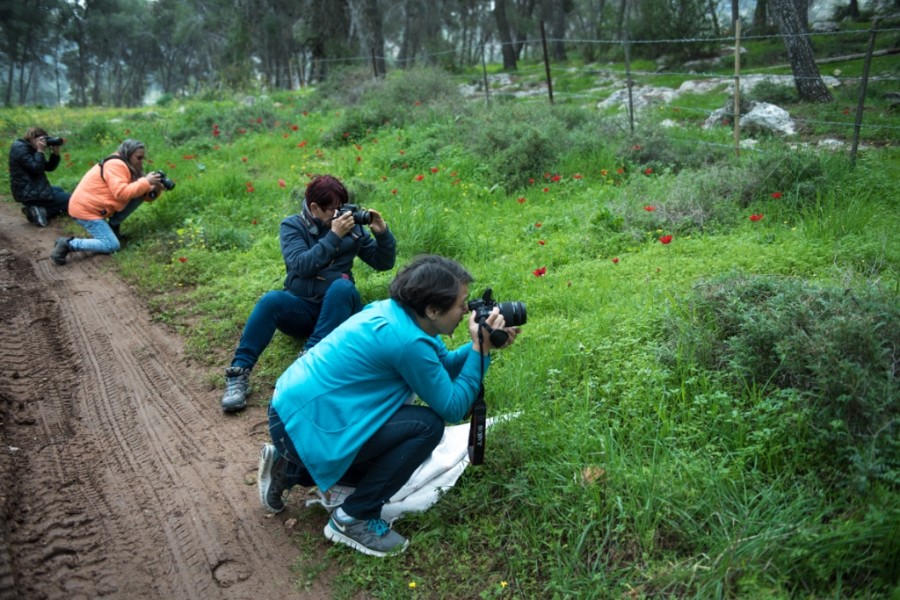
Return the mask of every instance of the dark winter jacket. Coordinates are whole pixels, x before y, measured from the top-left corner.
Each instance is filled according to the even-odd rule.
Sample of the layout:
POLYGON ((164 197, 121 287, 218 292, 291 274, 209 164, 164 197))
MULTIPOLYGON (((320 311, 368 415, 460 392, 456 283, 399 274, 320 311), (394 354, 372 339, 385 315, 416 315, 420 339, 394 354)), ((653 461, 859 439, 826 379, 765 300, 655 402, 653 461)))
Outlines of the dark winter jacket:
POLYGON ((52 152, 48 160, 43 153, 36 151, 25 139, 18 139, 12 144, 9 155, 10 188, 14 199, 18 202, 28 204, 38 201, 53 201, 54 193, 45 173, 55 170, 60 161, 60 156, 52 152))
POLYGON ((284 219, 280 227, 280 241, 287 274, 283 288, 299 297, 321 301, 330 284, 337 279, 347 278, 353 281, 352 268, 354 258, 358 255, 363 261, 380 272, 393 268, 396 257, 396 241, 389 229, 380 234, 371 234, 357 224, 343 239, 310 214, 304 201, 302 212, 284 219))

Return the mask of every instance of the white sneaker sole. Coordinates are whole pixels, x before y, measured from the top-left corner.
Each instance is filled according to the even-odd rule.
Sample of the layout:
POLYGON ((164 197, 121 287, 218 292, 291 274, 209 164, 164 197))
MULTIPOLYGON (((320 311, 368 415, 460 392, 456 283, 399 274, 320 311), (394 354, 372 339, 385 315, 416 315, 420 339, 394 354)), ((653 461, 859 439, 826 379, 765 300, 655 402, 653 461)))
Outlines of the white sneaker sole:
POLYGON ((271 471, 275 458, 276 453, 273 445, 269 444, 265 444, 262 449, 258 469, 258 491, 261 504, 266 511, 273 514, 280 513, 284 508, 277 510, 269 506, 265 499, 266 491, 271 484, 271 471))

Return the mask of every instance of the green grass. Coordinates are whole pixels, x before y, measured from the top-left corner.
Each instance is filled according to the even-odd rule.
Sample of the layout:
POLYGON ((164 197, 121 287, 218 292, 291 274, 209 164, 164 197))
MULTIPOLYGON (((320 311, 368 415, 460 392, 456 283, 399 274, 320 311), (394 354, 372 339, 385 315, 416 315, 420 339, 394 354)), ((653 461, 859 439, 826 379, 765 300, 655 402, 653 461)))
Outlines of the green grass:
MULTIPOLYGON (((776 324, 801 337, 791 290, 821 289, 823 298, 859 298, 859 308, 896 306, 900 288, 898 147, 876 136, 853 167, 846 154, 795 150, 772 138, 737 159, 729 149, 727 132, 700 132, 688 118, 685 130, 670 133, 648 125, 632 138, 618 120, 567 105, 448 102, 440 79, 419 73, 409 82, 397 76, 349 101, 350 86, 333 92, 280 93, 249 106, 237 100, 175 104, 139 111, 4 109, 0 122, 8 140, 34 122, 67 135, 70 160, 53 179, 71 188, 92 161, 109 153, 125 135, 145 140, 151 160, 177 182, 177 189, 138 211, 123 227, 134 240, 113 258, 127 279, 148 293, 155 316, 183 332, 192 357, 208 367, 217 386, 248 314, 262 292, 280 287, 284 272, 277 240, 278 222, 296 210, 308 173, 333 173, 348 182, 359 204, 381 210, 399 240, 399 265, 421 252, 440 252, 463 262, 476 277, 473 294, 491 285, 498 299, 524 301, 530 317, 516 346, 498 355, 486 381, 490 414, 520 413, 489 433, 486 465, 471 468, 434 508, 396 524, 413 542, 404 557, 379 562, 336 546, 316 555, 315 540, 298 540, 297 578, 309 582, 328 570, 337 597, 518 598, 586 597, 876 598, 898 593, 900 501, 896 435, 898 406, 895 374, 871 374, 870 414, 886 415, 882 431, 857 430, 849 417, 820 421, 807 388, 778 387, 776 375, 745 370, 727 344, 734 342, 705 311, 734 310, 754 343, 767 344, 776 324), (738 284, 748 281, 774 291, 766 304, 738 284), (369 117, 384 113, 383 98, 396 98, 389 123, 369 117), (721 361, 705 361, 703 340, 721 361)), ((271 384, 296 355, 301 343, 278 334, 255 371, 252 402, 265 405, 271 384)), ((851 357, 856 346, 897 350, 896 315, 886 310, 877 325, 848 340, 829 338, 838 358, 851 357)), ((356 273, 364 300, 384 298, 392 275, 357 266, 356 273)), ((318 524, 322 512, 300 510, 296 518, 318 524)), ((835 398, 828 414, 842 414, 844 399, 835 398)), ((885 112, 883 122, 896 126, 898 117, 885 112)), ((590 83, 573 78, 569 92, 590 83)), ((802 348, 781 360, 799 362, 802 348)))

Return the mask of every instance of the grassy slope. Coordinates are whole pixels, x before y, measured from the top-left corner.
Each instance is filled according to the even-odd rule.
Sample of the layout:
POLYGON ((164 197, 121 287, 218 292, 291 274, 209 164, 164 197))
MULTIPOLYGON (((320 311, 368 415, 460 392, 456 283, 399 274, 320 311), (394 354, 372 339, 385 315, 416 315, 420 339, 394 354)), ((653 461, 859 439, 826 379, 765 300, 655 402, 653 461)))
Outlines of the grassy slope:
MULTIPOLYGON (((138 212, 125 229, 137 239, 116 257, 127 277, 151 293, 158 316, 185 332, 194 355, 212 365, 225 365, 248 312, 262 292, 279 286, 283 271, 277 241, 277 223, 294 209, 307 172, 333 172, 351 183, 363 204, 382 210, 400 240, 401 264, 420 251, 435 251, 458 257, 477 276, 476 290, 491 284, 500 300, 526 301, 530 320, 517 347, 500 355, 488 378, 488 401, 493 414, 520 410, 520 417, 492 432, 486 466, 472 469, 435 509, 397 525, 414 543, 403 559, 377 563, 342 550, 329 550, 327 557, 342 566, 337 591, 349 597, 360 587, 385 598, 413 592, 428 597, 512 597, 735 594, 741 597, 879 595, 897 584, 884 579, 897 563, 897 490, 879 486, 863 497, 849 496, 797 475, 789 411, 767 421, 762 413, 782 398, 763 385, 736 389, 682 357, 672 364, 659 359, 668 321, 690 308, 686 298, 698 281, 737 270, 861 288, 877 285, 897 299, 898 258, 896 246, 899 155, 895 146, 863 153, 855 170, 840 156, 827 164, 836 171, 810 196, 801 188, 757 188, 743 203, 723 197, 715 225, 701 231, 676 219, 688 199, 707 193, 701 182, 705 168, 667 167, 670 155, 647 157, 598 136, 598 152, 560 155, 550 171, 561 176, 556 183, 535 170, 535 183, 509 191, 457 138, 449 136, 445 109, 410 103, 407 111, 432 111, 402 125, 391 124, 341 138, 348 111, 302 94, 246 107, 233 102, 195 103, 150 111, 3 111, 4 132, 17 132, 33 122, 70 135, 69 157, 53 180, 71 189, 92 160, 107 154, 126 135, 146 140, 153 163, 178 182, 177 190, 138 212), (675 241, 665 246, 656 239, 671 231, 675 241)), ((255 373, 255 402, 266 403, 268 386, 299 350, 299 343, 278 335, 255 373)), ((384 297, 391 274, 377 274, 362 266, 356 270, 366 299, 384 297)), ((316 575, 323 557, 302 551, 297 565, 306 578, 316 575)), ((298 518, 321 521, 322 514, 303 512, 298 518)), ((762 151, 778 153, 776 139, 762 151)), ((302 550, 319 540, 298 540, 302 550)))

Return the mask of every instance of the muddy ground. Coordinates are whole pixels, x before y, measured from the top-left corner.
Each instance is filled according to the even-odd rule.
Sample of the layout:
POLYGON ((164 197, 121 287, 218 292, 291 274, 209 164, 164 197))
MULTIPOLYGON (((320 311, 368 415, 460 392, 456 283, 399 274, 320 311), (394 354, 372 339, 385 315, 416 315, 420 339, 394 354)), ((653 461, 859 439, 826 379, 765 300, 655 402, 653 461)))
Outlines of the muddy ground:
POLYGON ((291 567, 300 552, 292 540, 290 512, 271 518, 260 507, 255 483, 258 452, 267 435, 264 409, 254 405, 237 417, 224 416, 218 406, 221 390, 210 385, 210 373, 185 359, 182 340, 163 325, 153 322, 143 300, 117 276, 110 256, 71 255, 67 266, 56 266, 48 255, 64 224, 56 220, 43 230, 26 223, 18 205, 0 199, 0 599, 242 599, 327 598, 328 589, 297 587, 291 567))

